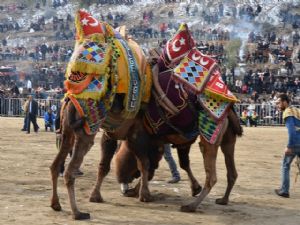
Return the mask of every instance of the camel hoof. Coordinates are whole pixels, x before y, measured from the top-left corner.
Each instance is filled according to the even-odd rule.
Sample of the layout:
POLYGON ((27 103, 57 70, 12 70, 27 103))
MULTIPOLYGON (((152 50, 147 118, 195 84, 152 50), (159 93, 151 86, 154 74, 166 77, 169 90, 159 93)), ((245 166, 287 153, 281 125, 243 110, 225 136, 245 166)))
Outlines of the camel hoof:
POLYGON ((181 205, 180 211, 183 212, 194 212, 197 210, 195 208, 189 205, 183 205, 182 207, 181 205))
POLYGON ((228 199, 220 198, 218 199, 216 199, 215 203, 221 205, 227 205, 228 203, 228 199))
POLYGON ((74 215, 73 214, 73 219, 76 220, 86 220, 90 219, 90 214, 88 213, 79 212, 77 213, 74 215))
POLYGON ((53 203, 52 202, 51 207, 54 211, 61 211, 62 209, 62 208, 59 202, 55 202, 57 203, 53 203))
POLYGON ((192 190, 192 195, 193 197, 198 195, 202 190, 202 188, 199 184, 199 186, 192 190))
POLYGON ((91 202, 97 203, 101 203, 104 202, 104 201, 99 191, 95 191, 95 189, 91 194, 89 200, 91 202))
POLYGON ((123 196, 128 197, 137 197, 138 195, 138 194, 134 188, 130 189, 127 190, 127 191, 123 193, 123 196))
POLYGON ((92 202, 96 203, 100 203, 104 202, 103 198, 100 196, 90 196, 89 201, 92 202))
POLYGON ((152 202, 154 199, 150 194, 148 195, 140 196, 139 199, 141 202, 152 202))

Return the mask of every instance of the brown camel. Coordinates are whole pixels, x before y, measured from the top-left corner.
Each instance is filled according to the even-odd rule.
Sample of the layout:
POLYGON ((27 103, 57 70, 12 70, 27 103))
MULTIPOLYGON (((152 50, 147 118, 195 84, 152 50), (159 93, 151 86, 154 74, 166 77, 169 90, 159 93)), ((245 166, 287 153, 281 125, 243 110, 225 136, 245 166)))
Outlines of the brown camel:
MULTIPOLYGON (((225 205, 228 204, 230 194, 238 175, 235 167, 234 156, 236 137, 242 135, 242 128, 239 123, 239 119, 234 111, 230 110, 228 117, 228 123, 224 129, 223 133, 219 137, 218 141, 213 145, 209 143, 203 138, 200 137, 199 147, 203 155, 204 165, 206 175, 206 179, 204 187, 201 191, 197 185, 198 184, 191 172, 189 157, 189 154, 191 143, 187 143, 186 145, 182 145, 176 146, 179 159, 180 167, 187 172, 189 178, 191 183, 192 195, 196 196, 200 191, 200 195, 191 203, 181 207, 181 211, 188 212, 192 212, 196 210, 198 206, 208 194, 217 181, 216 172, 216 163, 217 151, 220 146, 225 158, 225 162, 227 170, 227 188, 223 197, 216 200, 217 204, 225 205)), ((139 177, 139 174, 135 158, 131 151, 128 149, 128 145, 126 142, 122 142, 118 151, 116 154, 116 172, 119 183, 121 183, 121 188, 124 195, 129 197, 138 196, 139 182, 134 189, 128 189, 128 183, 132 182, 133 179, 139 177)), ((153 149, 148 153, 150 162, 149 175, 149 181, 153 178, 155 169, 158 169, 158 164, 163 154, 163 148, 159 149, 153 149)))
MULTIPOLYGON (((53 190, 51 201, 51 207, 56 211, 60 211, 61 207, 57 191, 57 182, 59 174, 59 170, 60 166, 64 161, 69 152, 72 151, 72 156, 64 174, 65 183, 68 191, 73 217, 75 220, 89 219, 90 217, 89 213, 80 212, 76 204, 74 187, 75 181, 75 176, 74 172, 79 169, 84 157, 94 143, 95 135, 87 135, 84 130, 83 126, 84 120, 79 114, 70 100, 66 100, 62 108, 61 117, 62 132, 61 137, 61 146, 59 151, 51 166, 51 170, 53 190)), ((148 173, 149 161, 145 152, 151 151, 151 145, 145 147, 144 143, 150 143, 149 135, 145 132, 139 114, 136 119, 120 121, 120 126, 114 133, 104 132, 101 139, 101 148, 102 152, 100 162, 97 182, 90 198, 90 202, 103 202, 100 192, 100 188, 104 178, 110 170, 110 163, 117 147, 117 140, 126 140, 130 148, 134 153, 137 158, 138 167, 141 172, 141 183, 139 195, 141 201, 150 201, 150 196, 148 186, 148 173)), ((109 117, 119 119, 119 116, 111 113, 109 117)))
POLYGON ((99 22, 87 12, 83 10, 79 10, 76 16, 77 40, 74 52, 67 68, 65 85, 68 91, 67 95, 61 109, 61 126, 60 130, 61 143, 59 151, 50 168, 51 172, 53 189, 51 201, 51 207, 57 211, 61 211, 57 189, 57 184, 59 169, 69 152, 72 151, 72 156, 64 175, 65 183, 67 187, 73 218, 78 220, 89 219, 91 215, 79 211, 76 203, 74 186, 75 182, 75 171, 79 169, 84 157, 93 145, 96 131, 100 127, 104 129, 101 141, 102 154, 100 162, 97 183, 90 197, 91 202, 103 202, 100 192, 100 188, 104 178, 110 170, 110 162, 117 147, 117 140, 126 140, 129 146, 135 153, 138 163, 138 167, 142 174, 139 197, 141 201, 150 201, 148 186, 148 158, 145 154, 151 146, 143 146, 150 141, 143 127, 141 109, 150 97, 151 81, 151 69, 140 47, 132 40, 122 38, 120 34, 115 32, 108 24, 99 22))

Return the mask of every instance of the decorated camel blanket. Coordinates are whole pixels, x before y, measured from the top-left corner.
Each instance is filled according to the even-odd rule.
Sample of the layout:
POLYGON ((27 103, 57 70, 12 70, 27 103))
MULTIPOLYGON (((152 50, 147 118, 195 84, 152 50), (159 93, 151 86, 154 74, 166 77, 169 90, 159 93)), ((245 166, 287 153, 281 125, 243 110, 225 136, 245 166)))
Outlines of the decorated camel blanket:
POLYGON ((161 106, 157 102, 155 94, 152 94, 151 98, 148 104, 147 110, 145 113, 145 118, 151 133, 158 135, 165 135, 178 133, 178 131, 182 133, 186 138, 190 139, 198 135, 198 131, 197 122, 198 118, 197 113, 193 112, 189 107, 188 103, 189 101, 194 102, 197 100, 196 96, 190 93, 188 93, 182 88, 176 84, 172 77, 172 71, 167 71, 160 73, 158 77, 160 86, 165 93, 167 98, 171 101, 178 110, 179 114, 173 115, 161 106))
MULTIPOLYGON (((68 65, 66 72, 66 76, 65 87, 67 91, 66 97, 69 97, 77 109, 86 119, 85 131, 89 134, 94 134, 105 120, 111 120, 107 116, 112 107, 117 95, 123 95, 122 110, 119 116, 125 119, 134 118, 138 112, 142 102, 148 102, 150 98, 151 80, 151 70, 141 49, 133 40, 127 40, 119 33, 106 23, 99 21, 90 14, 84 10, 79 10, 75 18, 76 34, 77 38, 73 54, 68 65)), ((109 129, 109 122, 106 121, 106 126, 107 124, 109 129)))
MULTIPOLYGON (((191 122, 197 125, 197 131, 209 142, 214 144, 218 137, 224 124, 224 119, 227 115, 228 109, 238 100, 232 93, 222 79, 218 66, 214 59, 202 53, 197 49, 189 31, 187 25, 181 25, 174 37, 169 40, 163 50, 158 61, 158 66, 160 71, 159 78, 159 82, 166 95, 174 104, 179 110, 176 100, 176 93, 180 90, 185 93, 185 97, 182 102, 190 103, 197 108, 196 118, 198 119, 194 120, 195 110, 187 107, 176 115, 172 115, 168 112, 164 112, 166 116, 160 116, 161 113, 155 112, 155 107, 159 107, 152 97, 149 106, 149 111, 146 116, 149 125, 154 133, 159 135, 178 131, 179 130, 185 130, 181 123, 185 125, 191 122), (170 72, 172 81, 163 79, 166 70, 170 72), (191 96, 197 96, 195 102, 191 96), (203 110, 199 109, 199 105, 203 110), (169 93, 174 91, 174 94, 169 93)), ((197 135, 192 124, 190 133, 197 135)))

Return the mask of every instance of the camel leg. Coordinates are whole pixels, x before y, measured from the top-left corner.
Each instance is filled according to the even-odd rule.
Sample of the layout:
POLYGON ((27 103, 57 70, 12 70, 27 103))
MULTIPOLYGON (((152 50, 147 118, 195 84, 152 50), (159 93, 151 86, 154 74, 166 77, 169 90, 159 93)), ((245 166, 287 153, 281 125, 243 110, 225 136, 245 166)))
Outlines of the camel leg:
POLYGON ((236 136, 233 134, 230 136, 226 133, 223 139, 225 141, 221 143, 221 149, 224 155, 227 172, 227 186, 225 194, 222 198, 216 199, 216 203, 222 205, 227 205, 229 200, 229 196, 233 187, 238 176, 235 165, 234 156, 234 152, 236 140, 236 136))
POLYGON ((150 162, 148 154, 154 146, 151 145, 151 140, 147 133, 144 131, 140 124, 137 124, 129 135, 127 141, 128 149, 135 155, 137 162, 137 166, 141 174, 140 183, 139 196, 139 200, 143 202, 148 202, 153 200, 149 190, 148 183, 149 176, 150 162))
POLYGON ((205 168, 206 175, 206 179, 204 187, 201 192, 199 196, 191 203, 184 205, 181 207, 181 211, 186 212, 195 212, 198 206, 208 194, 217 181, 216 172, 216 159, 217 155, 218 145, 212 145, 208 143, 203 140, 201 143, 203 151, 204 166, 205 168))
POLYGON ((61 143, 59 151, 50 167, 50 169, 52 180, 52 190, 51 204, 51 208, 56 211, 61 211, 61 206, 59 202, 59 199, 57 191, 57 183, 60 169, 61 165, 65 160, 69 152, 72 151, 73 146, 74 142, 74 134, 73 132, 69 130, 70 131, 63 130, 62 134, 61 135, 61 143))
POLYGON ((70 203, 73 215, 74 220, 82 220, 91 218, 89 213, 80 212, 77 207, 76 203, 75 194, 75 176, 74 172, 78 170, 80 167, 83 161, 83 159, 86 154, 90 149, 94 143, 94 139, 95 135, 86 135, 83 130, 82 128, 81 130, 77 131, 75 135, 75 145, 73 150, 72 157, 65 172, 65 173, 64 177, 66 186, 67 186, 70 203))
MULTIPOLYGON (((150 150, 152 151, 149 156, 150 158, 153 157, 155 158, 150 159, 151 163, 150 162, 150 167, 148 171, 148 181, 152 180, 154 176, 155 172, 155 171, 158 167, 159 159, 160 157, 161 159, 162 153, 159 152, 158 149, 154 149, 150 150)), ((126 191, 124 192, 122 192, 125 197, 139 197, 139 192, 141 184, 141 180, 140 178, 137 184, 136 184, 134 188, 126 189, 126 191)), ((127 184, 121 184, 124 185, 129 185, 127 184)))
POLYGON ((179 159, 179 163, 181 168, 186 171, 190 181, 190 185, 192 193, 192 196, 196 196, 197 195, 201 192, 202 188, 194 176, 190 167, 190 165, 189 154, 191 145, 187 147, 177 147, 177 151, 179 159))
POLYGON ((101 157, 98 170, 98 174, 96 183, 90 196, 90 202, 95 202, 99 203, 104 201, 101 195, 100 190, 101 186, 106 175, 109 174, 111 161, 117 148, 117 141, 111 138, 105 133, 102 135, 101 142, 101 157))
POLYGON ((136 184, 134 188, 129 188, 131 189, 126 190, 126 192, 122 194, 126 197, 139 197, 139 193, 141 181, 141 179, 139 179, 137 184, 136 184))
MULTIPOLYGON (((140 186, 139 189, 139 200, 142 202, 149 202, 153 200, 153 199, 150 193, 148 179, 148 164, 147 160, 142 160, 137 158, 137 163, 138 167, 141 172, 141 177, 138 185, 140 186)), ((138 188, 138 187, 139 186, 135 187, 138 188)))
POLYGON ((150 149, 144 146, 148 144, 146 144, 140 141, 137 141, 131 144, 128 140, 128 143, 129 149, 133 151, 135 155, 137 162, 137 166, 141 174, 141 176, 139 182, 135 188, 135 189, 139 188, 139 200, 142 202, 149 202, 153 200, 153 199, 150 193, 148 184, 149 174, 149 169, 150 163, 147 154, 150 149))
MULTIPOLYGON (((129 188, 124 192, 123 193, 124 196, 127 197, 139 197, 139 193, 141 185, 142 178, 141 180, 141 177, 138 181, 138 182, 134 187, 129 189, 129 188)), ((154 168, 150 168, 148 172, 148 181, 152 180, 152 177, 153 179, 155 173, 155 169, 154 168)), ((121 184, 124 185, 129 185, 127 184, 121 184)), ((152 200, 151 198, 150 196, 150 200, 152 200)))

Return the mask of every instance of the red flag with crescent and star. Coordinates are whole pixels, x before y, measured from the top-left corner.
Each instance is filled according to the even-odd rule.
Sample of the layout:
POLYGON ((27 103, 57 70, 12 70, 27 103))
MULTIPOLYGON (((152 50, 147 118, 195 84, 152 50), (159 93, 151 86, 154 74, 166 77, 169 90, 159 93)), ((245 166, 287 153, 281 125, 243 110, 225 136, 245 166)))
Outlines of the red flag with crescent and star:
MULTIPOLYGON (((85 10, 82 9, 78 11, 77 20, 78 20, 77 23, 79 23, 81 27, 82 33, 83 36, 86 37, 93 34, 104 34, 104 29, 102 25, 98 20, 85 10)), ((79 31, 77 29, 77 37, 81 34, 78 34, 79 31)))
POLYGON ((174 67, 178 64, 180 60, 186 56, 191 49, 195 46, 195 42, 192 37, 188 28, 187 24, 181 24, 179 29, 172 39, 168 40, 165 47, 163 51, 162 58, 167 66, 170 67, 174 67))
POLYGON ((238 102, 238 100, 228 88, 228 87, 224 82, 218 69, 215 69, 212 74, 209 80, 206 85, 205 91, 206 93, 216 95, 221 97, 232 102, 238 102))

